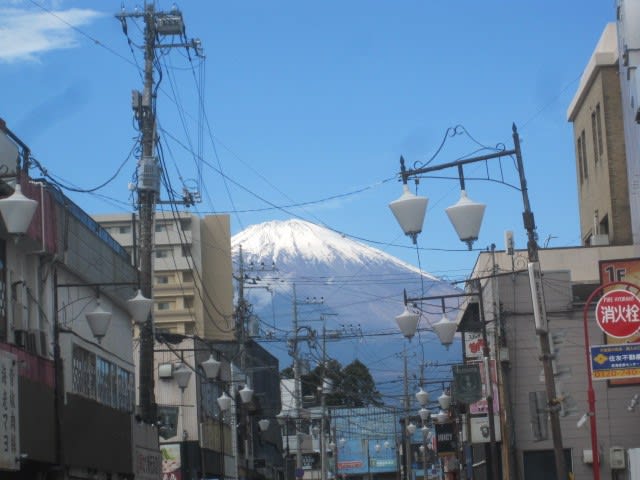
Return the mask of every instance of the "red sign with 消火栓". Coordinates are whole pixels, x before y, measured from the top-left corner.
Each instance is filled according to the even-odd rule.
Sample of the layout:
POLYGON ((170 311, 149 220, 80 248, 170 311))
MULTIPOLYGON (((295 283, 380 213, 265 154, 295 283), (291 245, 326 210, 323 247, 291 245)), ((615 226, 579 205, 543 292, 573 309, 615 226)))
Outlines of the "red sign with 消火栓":
POLYGON ((624 338, 629 337, 637 333, 640 328, 640 299, 634 294, 626 290, 611 290, 604 293, 596 305, 596 319, 599 326, 603 332, 612 337, 619 338, 624 338))

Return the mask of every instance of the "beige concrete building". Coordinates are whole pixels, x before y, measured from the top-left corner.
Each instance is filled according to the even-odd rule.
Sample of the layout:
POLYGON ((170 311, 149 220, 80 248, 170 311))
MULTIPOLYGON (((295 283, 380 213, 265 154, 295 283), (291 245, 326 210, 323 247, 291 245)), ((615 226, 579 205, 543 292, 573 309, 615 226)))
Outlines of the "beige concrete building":
MULTIPOLYGON (((640 446, 640 432, 638 428, 637 395, 640 390, 640 381, 637 377, 626 381, 594 380, 595 410, 590 411, 587 393, 588 371, 584 316, 586 310, 589 346, 602 346, 616 341, 605 337, 595 319, 596 301, 587 302, 588 296, 604 283, 619 279, 637 284, 640 277, 640 249, 638 245, 540 249, 540 261, 543 272, 543 285, 549 332, 555 346, 555 381, 559 402, 563 449, 568 462, 567 466, 576 479, 593 478, 593 452, 588 417, 594 413, 600 452, 600 479, 631 478, 632 459, 640 446), (609 278, 607 265, 619 265, 610 272, 615 274, 609 278)), ((554 453, 543 382, 538 338, 535 332, 530 282, 527 271, 527 251, 515 251, 513 255, 502 252, 484 252, 480 254, 471 277, 481 279, 485 319, 490 335, 491 357, 497 359, 499 402, 497 410, 500 419, 502 436, 500 443, 502 478, 529 480, 555 477, 554 453)), ((474 424, 486 421, 486 414, 475 414, 470 408, 470 438, 474 446, 474 464, 482 459, 483 447, 489 440, 473 433, 474 424)), ((471 339, 465 339, 465 358, 471 361, 475 354, 469 348, 471 339)), ((637 335, 624 341, 638 342, 637 335)))
POLYGON ((621 94, 618 73, 618 50, 615 23, 610 23, 606 27, 584 71, 577 91, 568 109, 568 119, 573 125, 576 154, 576 173, 579 201, 581 237, 583 245, 623 245, 633 243, 630 213, 621 94))
MULTIPOLYGON (((204 217, 182 212, 157 212, 155 223, 153 279, 154 319, 156 328, 167 332, 223 341, 234 339, 233 301, 233 290, 230 236, 230 218, 226 215, 209 215, 204 217)), ((94 217, 115 239, 129 251, 135 262, 134 241, 135 227, 131 216, 126 214, 108 214, 94 217)))

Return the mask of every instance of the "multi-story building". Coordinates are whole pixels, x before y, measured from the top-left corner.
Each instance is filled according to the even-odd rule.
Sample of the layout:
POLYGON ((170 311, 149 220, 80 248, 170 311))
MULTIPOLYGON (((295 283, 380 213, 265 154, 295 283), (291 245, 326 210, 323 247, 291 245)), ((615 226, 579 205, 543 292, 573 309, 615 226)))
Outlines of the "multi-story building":
POLYGON ((577 91, 568 109, 568 120, 573 123, 574 141, 576 152, 576 173, 582 245, 623 245, 633 243, 632 235, 626 160, 622 101, 618 69, 619 59, 615 23, 610 23, 606 27, 584 71, 577 91))
MULTIPOLYGON (((229 215, 211 215, 203 217, 182 212, 157 212, 155 217, 153 251, 153 277, 154 323, 158 337, 155 347, 155 391, 160 417, 173 419, 160 433, 160 444, 164 452, 181 462, 168 466, 188 478, 216 476, 220 478, 276 478, 282 460, 281 441, 274 424, 263 432, 257 427, 261 416, 274 418, 280 409, 278 360, 245 335, 246 319, 237 319, 243 316, 240 307, 234 310, 233 299, 233 278, 229 215), (230 394, 244 385, 250 385, 256 396, 248 406, 234 401, 234 414, 222 414, 216 401, 223 389, 230 394), (214 353, 223 364, 220 380, 213 382, 204 380, 199 364, 208 358, 209 353, 214 353), (195 373, 183 390, 178 389, 173 373, 182 363, 195 373)), ((130 216, 109 214, 93 217, 128 250, 135 262, 136 219, 130 216)))
MULTIPOLYGON (((233 291, 230 237, 230 223, 228 215, 211 215, 203 217, 183 212, 157 212, 155 221, 153 277, 154 317, 156 328, 167 332, 185 335, 196 335, 205 339, 234 340, 235 330, 233 310, 233 291)), ((125 214, 94 215, 97 221, 135 258, 134 244, 136 227, 134 218, 125 214)))
MULTIPOLYGON (((527 264, 527 252, 484 252, 479 255, 471 277, 480 280, 483 298, 484 318, 487 323, 492 357, 498 362, 497 389, 500 402, 497 410, 503 432, 509 436, 501 442, 503 478, 523 479, 554 478, 554 449, 548 417, 548 408, 560 408, 562 441, 568 468, 576 478, 593 478, 594 448, 600 451, 600 479, 629 478, 630 461, 637 458, 640 442, 635 405, 640 386, 640 377, 617 380, 607 356, 593 359, 589 348, 639 342, 638 334, 617 340, 604 334, 595 319, 596 300, 587 302, 591 294, 602 285, 621 279, 640 286, 640 248, 636 245, 622 246, 584 247, 540 250, 540 261, 543 271, 542 281, 550 335, 554 344, 554 368, 557 396, 553 405, 548 405, 541 370, 539 346, 536 334, 530 282, 527 270, 517 267, 527 264), (603 369, 592 382, 595 394, 595 406, 592 410, 588 397, 589 359, 603 369), (589 419, 594 419, 597 429, 597 445, 593 445, 589 419), (585 326, 590 341, 586 345, 585 326)), ((487 445, 489 438, 474 434, 473 425, 486 424, 486 414, 469 409, 471 442, 487 445)), ((481 449, 474 449, 475 458, 467 459, 465 465, 480 464, 484 456, 481 449)), ((465 354, 472 357, 469 342, 465 342, 465 354)))
POLYGON ((0 229, 0 435, 0 477, 9 480, 47 478, 59 480, 76 479, 157 479, 160 474, 160 454, 155 427, 138 423, 134 415, 135 395, 132 323, 126 301, 134 296, 137 286, 137 274, 126 251, 78 206, 60 192, 59 188, 42 180, 34 181, 28 177, 29 149, 2 124, 0 129, 1 203, 20 184, 23 194, 38 203, 25 235, 9 234, 4 211, 0 229))

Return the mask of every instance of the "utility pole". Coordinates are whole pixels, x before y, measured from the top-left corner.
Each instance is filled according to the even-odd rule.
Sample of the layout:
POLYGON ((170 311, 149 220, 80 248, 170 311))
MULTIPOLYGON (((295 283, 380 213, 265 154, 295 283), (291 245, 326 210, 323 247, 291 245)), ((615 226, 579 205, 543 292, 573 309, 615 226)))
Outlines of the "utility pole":
MULTIPOLYGON (((295 282, 292 287, 293 301, 293 331, 294 337, 291 343, 289 353, 293 358, 294 380, 294 397, 296 416, 295 420, 296 430, 296 470, 301 472, 302 466, 301 431, 302 397, 301 386, 300 357, 299 359, 298 344, 300 339, 298 335, 300 330, 307 329, 308 333, 304 339, 311 340, 316 337, 315 331, 305 326, 300 327, 298 320, 298 305, 295 282)), ((322 297, 318 300, 314 298, 308 299, 303 304, 312 304, 323 303, 322 297)))
POLYGON ((320 393, 321 397, 321 416, 320 437, 319 441, 321 456, 321 480, 327 480, 326 471, 326 449, 325 442, 326 410, 326 394, 325 390, 326 376, 326 324, 323 316, 322 339, 322 363, 323 367, 322 370, 321 389, 320 393))
MULTIPOLYGON (((538 278, 539 282, 533 282, 532 293, 532 298, 534 305, 534 318, 536 303, 538 308, 538 318, 536 318, 536 333, 538 337, 541 354, 540 358, 543 366, 545 385, 554 452, 557 480, 563 480, 567 478, 567 466, 565 461, 560 420, 560 409, 556 389, 552 363, 553 357, 551 351, 550 341, 546 319, 546 307, 544 301, 544 293, 541 278, 538 278)), ((512 129, 516 158, 520 180, 520 188, 524 204, 523 221, 527 235, 528 260, 534 277, 541 275, 536 227, 534 216, 530 206, 527 184, 524 174, 523 162, 521 152, 519 136, 514 123, 512 129)))
MULTIPOLYGON (((155 150, 157 140, 156 123, 156 101, 154 79, 154 72, 156 39, 161 36, 178 36, 181 40, 184 36, 184 24, 181 12, 175 8, 169 13, 155 11, 154 2, 145 3, 144 12, 123 12, 116 15, 122 24, 123 32, 128 35, 127 18, 142 18, 144 22, 144 58, 143 91, 132 91, 132 106, 141 134, 141 154, 137 166, 137 204, 139 219, 139 251, 140 289, 145 297, 152 298, 152 282, 153 266, 152 259, 155 208, 160 201, 160 183, 161 169, 155 150)), ((139 329, 139 414, 143 422, 151 424, 157 421, 154 387, 154 327, 151 313, 145 323, 139 329)), ((182 47, 195 49, 196 55, 200 55, 200 41, 194 40, 188 43, 163 43, 162 48, 182 47)), ((190 204, 194 203, 191 195, 187 194, 184 202, 170 202, 190 204)))
POLYGON ((301 403, 300 367, 298 353, 298 316, 297 307, 296 286, 294 282, 293 287, 293 325, 294 339, 293 352, 294 384, 295 419, 296 441, 296 473, 302 468, 302 455, 300 441, 300 424, 301 426, 300 418, 302 402, 301 403))
POLYGON ((322 370, 321 389, 320 393, 321 397, 321 422, 320 435, 321 463, 321 480, 327 480, 327 462, 326 441, 325 433, 327 424, 326 399, 325 383, 328 387, 326 372, 327 363, 326 350, 327 331, 326 328, 326 315, 337 315, 335 314, 324 314, 320 316, 323 323, 322 330, 322 370))
MULTIPOLYGON (((152 298, 152 271, 153 227, 155 208, 160 192, 160 169, 155 153, 155 137, 156 133, 155 116, 155 98, 153 98, 153 66, 155 55, 154 45, 156 36, 154 3, 146 4, 144 15, 145 26, 144 33, 145 46, 144 53, 144 85, 141 99, 138 91, 133 95, 139 102, 137 114, 142 137, 142 153, 138 165, 138 208, 140 220, 139 251, 141 291, 145 297, 152 298)), ((139 341, 139 383, 140 415, 145 423, 153 423, 156 419, 157 406, 155 402, 153 367, 154 346, 152 314, 140 328, 139 341)))

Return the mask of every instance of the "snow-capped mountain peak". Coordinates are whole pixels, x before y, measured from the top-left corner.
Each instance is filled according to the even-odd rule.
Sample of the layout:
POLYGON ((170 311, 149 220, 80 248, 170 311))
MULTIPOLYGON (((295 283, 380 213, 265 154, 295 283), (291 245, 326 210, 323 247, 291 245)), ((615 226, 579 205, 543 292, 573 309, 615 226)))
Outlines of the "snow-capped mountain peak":
MULTIPOLYGON (((390 265, 420 274, 417 268, 379 250, 355 241, 335 231, 302 220, 292 219, 284 221, 272 221, 252 226, 232 238, 232 248, 237 255, 238 246, 242 246, 243 252, 248 261, 255 261, 257 256, 261 261, 269 262, 278 266, 294 260, 319 265, 332 265, 340 266, 348 264, 353 268, 370 268, 375 265, 388 267, 390 265)), ((423 272, 424 276, 431 280, 437 280, 437 278, 423 272)))

